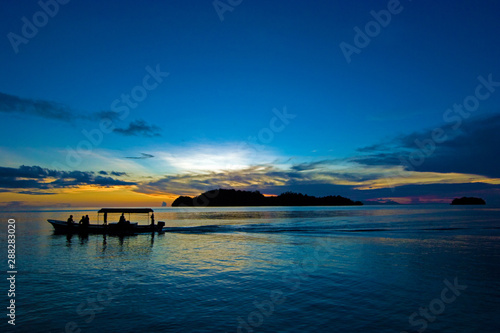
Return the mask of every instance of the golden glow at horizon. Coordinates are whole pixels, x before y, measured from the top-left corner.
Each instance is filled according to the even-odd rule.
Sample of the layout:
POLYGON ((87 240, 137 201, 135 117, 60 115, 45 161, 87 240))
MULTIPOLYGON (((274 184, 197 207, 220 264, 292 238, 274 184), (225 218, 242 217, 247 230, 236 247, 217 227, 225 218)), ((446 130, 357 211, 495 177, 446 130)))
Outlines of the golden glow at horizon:
POLYGON ((150 207, 160 206, 162 201, 170 202, 176 199, 178 195, 168 194, 169 193, 155 195, 139 193, 131 190, 131 187, 126 188, 112 187, 114 188, 98 187, 86 185, 79 188, 62 189, 54 190, 52 195, 33 195, 8 192, 0 193, 0 202, 7 202, 18 201, 33 206, 61 206, 66 205, 86 207, 99 207, 104 204, 108 206, 152 206, 150 207))
MULTIPOLYGON (((11 192, 0 193, 0 202, 8 202, 17 201, 37 206, 67 204, 85 206, 100 206, 104 203, 108 205, 136 206, 140 205, 159 206, 163 200, 170 203, 180 195, 197 195, 201 192, 189 186, 193 181, 215 188, 257 188, 265 192, 266 187, 286 186, 290 180, 288 174, 291 170, 287 164, 279 164, 274 156, 274 163, 267 163, 250 165, 252 161, 238 152, 227 157, 220 153, 209 153, 203 154, 199 153, 191 157, 184 155, 175 163, 174 155, 162 154, 162 160, 180 169, 179 173, 170 173, 173 177, 162 189, 158 184, 150 185, 146 183, 161 180, 164 175, 158 174, 154 177, 144 177, 144 173, 127 175, 126 179, 139 185, 105 187, 93 185, 83 185, 64 188, 41 190, 31 189, 32 192, 37 192, 41 195, 34 195, 11 192), (236 163, 229 163, 232 157, 236 163), (49 192, 54 194, 42 195, 49 192)), ((364 166, 347 162, 336 165, 319 165, 315 168, 299 171, 301 181, 305 183, 309 182, 351 186, 358 190, 367 190, 388 188, 406 185, 452 184, 473 183, 500 184, 500 179, 470 174, 405 171, 402 166, 388 167, 364 166)), ((49 177, 44 179, 38 179, 39 183, 50 184, 58 179, 49 177)), ((27 180, 31 178, 21 178, 27 180)))

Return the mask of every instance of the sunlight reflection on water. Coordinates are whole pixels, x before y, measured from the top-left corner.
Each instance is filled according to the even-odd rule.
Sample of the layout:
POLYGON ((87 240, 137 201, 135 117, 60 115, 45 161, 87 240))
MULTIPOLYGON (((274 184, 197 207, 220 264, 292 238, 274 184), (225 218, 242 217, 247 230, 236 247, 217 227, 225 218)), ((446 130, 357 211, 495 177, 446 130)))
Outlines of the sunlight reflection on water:
MULTIPOLYGON (((1 218, 16 217, 18 227, 18 327, 33 331, 63 331, 69 321, 84 331, 121 331, 236 332, 242 320, 248 325, 260 305, 272 299, 273 292, 282 296, 282 302, 274 303, 272 314, 263 317, 261 325, 249 327, 257 331, 269 332, 322 331, 326 330, 390 332, 417 329, 409 324, 408 317, 440 294, 444 279, 458 278, 469 286, 466 292, 429 326, 429 332, 457 328, 464 331, 494 332, 499 323, 495 313, 500 291, 498 210, 467 210, 444 207, 419 208, 399 207, 312 208, 308 207, 256 208, 208 208, 191 210, 159 209, 155 214, 158 220, 165 220, 173 232, 122 237, 95 235, 54 235, 47 218, 65 219, 70 211, 49 212, 1 213, 1 218), (328 248, 320 247, 321 241, 329 243, 328 248), (488 318, 481 322, 476 318, 488 318)), ((94 218, 96 210, 79 212, 94 218)))

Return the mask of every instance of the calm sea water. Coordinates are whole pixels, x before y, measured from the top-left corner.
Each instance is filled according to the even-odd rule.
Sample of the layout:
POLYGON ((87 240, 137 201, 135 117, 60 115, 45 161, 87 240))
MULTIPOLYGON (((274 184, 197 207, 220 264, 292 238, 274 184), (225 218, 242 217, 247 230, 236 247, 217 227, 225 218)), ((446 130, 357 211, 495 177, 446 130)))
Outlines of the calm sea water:
MULTIPOLYGON (((118 237, 98 235, 78 236, 55 235, 46 219, 66 219, 70 213, 78 217, 87 213, 95 222, 97 209, 0 213, 2 246, 7 254, 7 218, 16 219, 16 327, 7 324, 8 284, 4 277, 1 331, 32 332, 405 332, 499 332, 500 326, 500 209, 440 206, 398 206, 366 207, 301 207, 156 209, 156 219, 165 221, 169 231, 164 234, 118 237)), ((8 269, 6 260, 2 264, 5 277, 8 269)))

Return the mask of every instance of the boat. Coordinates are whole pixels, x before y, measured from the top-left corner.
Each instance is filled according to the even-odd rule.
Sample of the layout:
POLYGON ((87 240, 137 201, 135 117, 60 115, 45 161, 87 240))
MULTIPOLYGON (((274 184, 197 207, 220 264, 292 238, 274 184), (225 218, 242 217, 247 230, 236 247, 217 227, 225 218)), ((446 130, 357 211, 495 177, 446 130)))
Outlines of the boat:
POLYGON ((131 235, 143 233, 162 232, 165 225, 163 221, 154 222, 154 211, 150 208, 103 208, 98 211, 98 220, 96 224, 84 224, 74 223, 68 224, 68 221, 49 219, 47 220, 54 228, 55 233, 74 234, 80 233, 97 234, 102 234, 131 235), (137 222, 130 222, 130 218, 131 214, 147 214, 147 220, 149 224, 140 224, 137 222), (108 214, 120 214, 120 222, 114 222, 108 223, 108 214), (99 223, 101 213, 103 217, 102 223, 99 223), (129 219, 127 221, 124 214, 128 214, 129 219))

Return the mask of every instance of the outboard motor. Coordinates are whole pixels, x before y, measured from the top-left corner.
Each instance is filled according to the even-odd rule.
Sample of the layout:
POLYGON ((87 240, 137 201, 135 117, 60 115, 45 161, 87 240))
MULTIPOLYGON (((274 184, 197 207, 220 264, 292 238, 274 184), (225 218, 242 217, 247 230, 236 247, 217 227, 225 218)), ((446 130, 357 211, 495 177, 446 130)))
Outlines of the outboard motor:
POLYGON ((158 221, 157 226, 157 230, 158 232, 162 232, 163 227, 165 226, 165 222, 161 221, 158 221))

